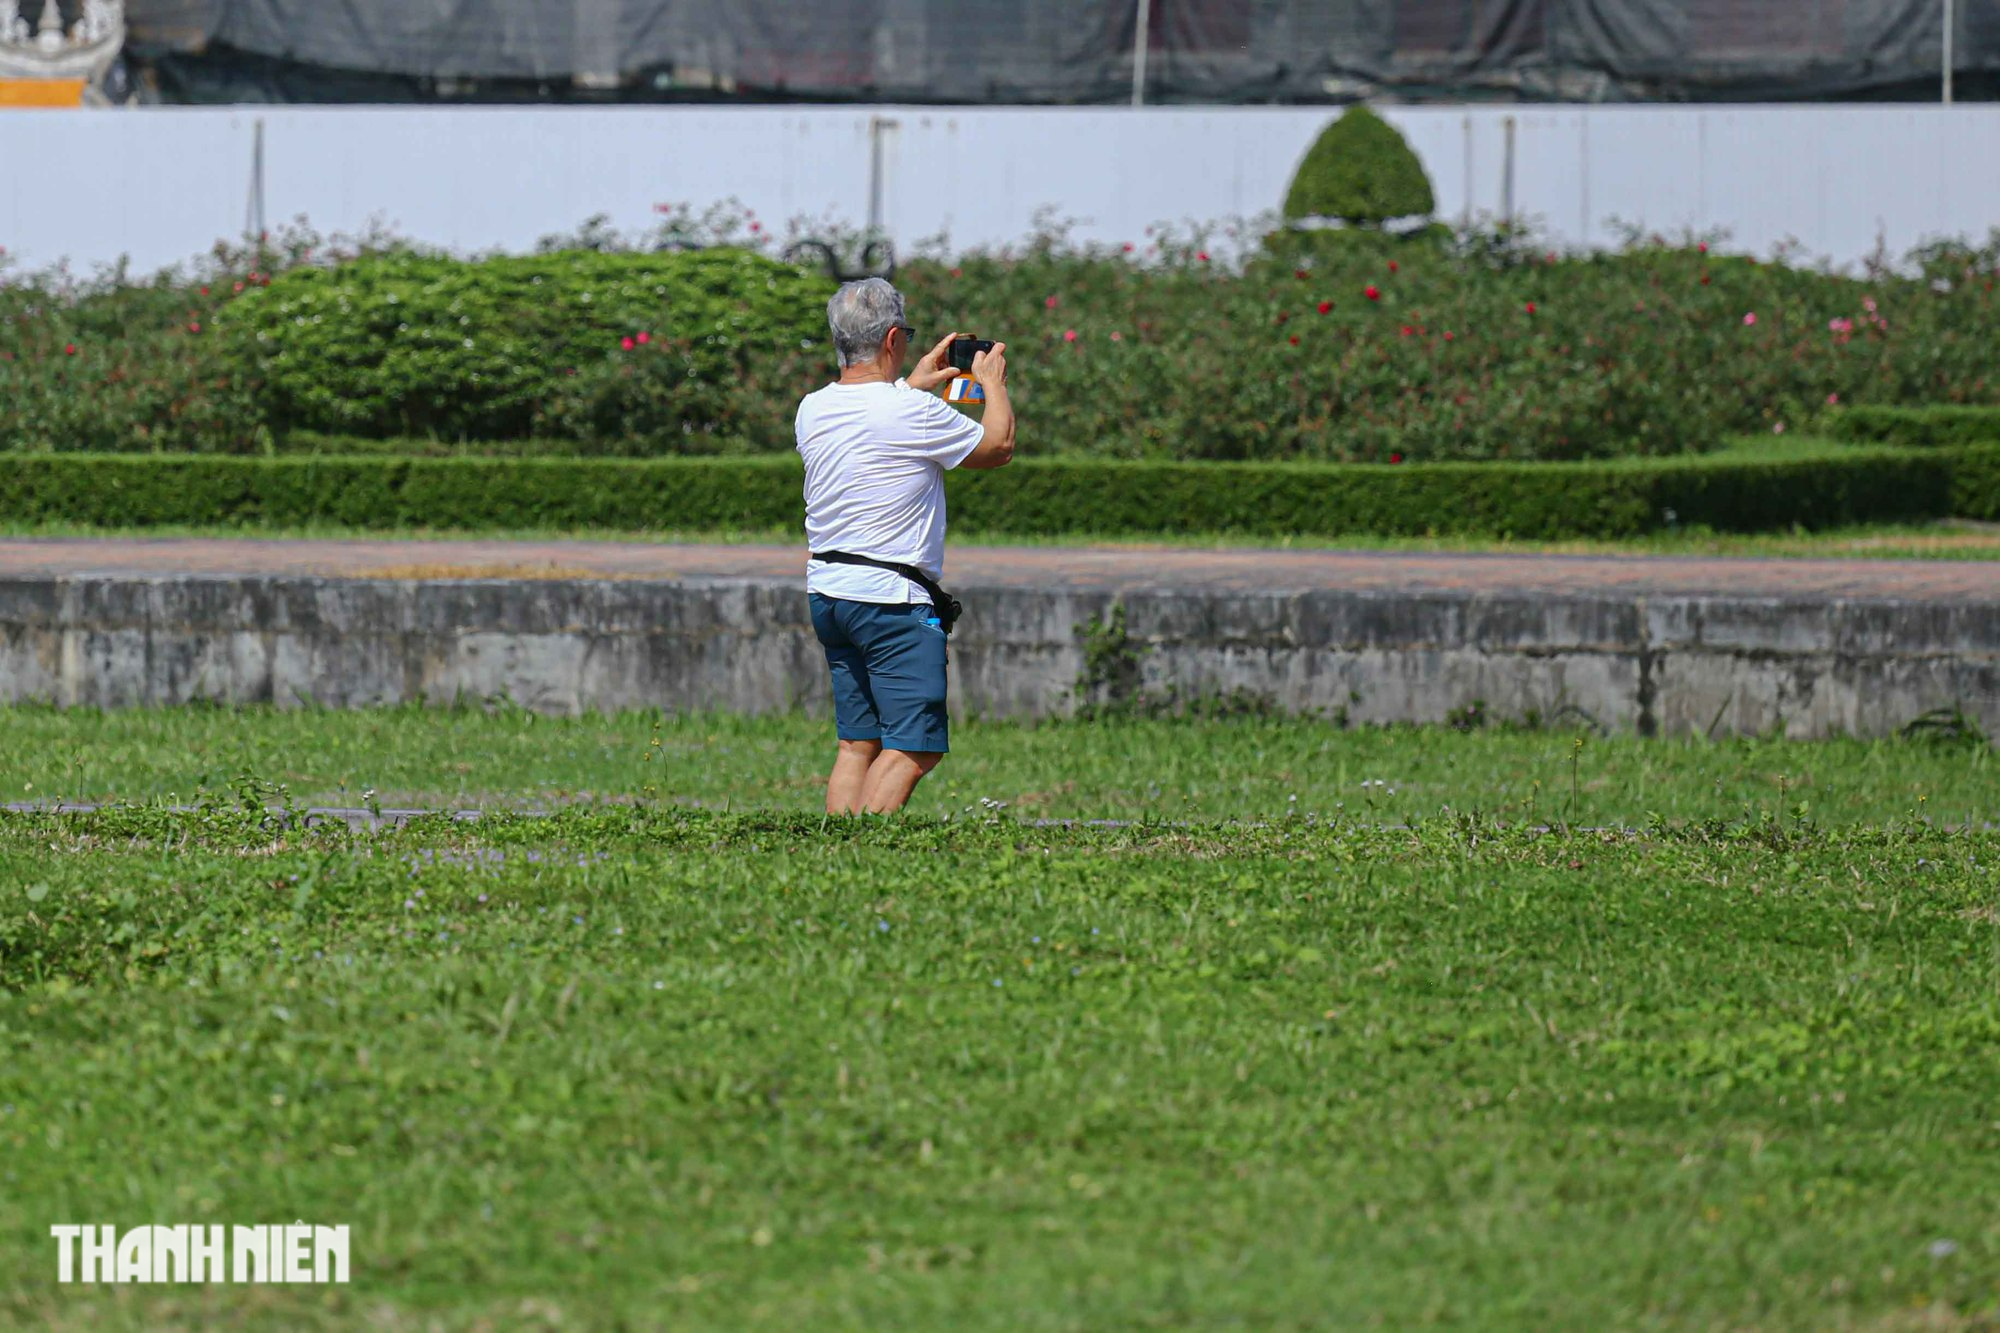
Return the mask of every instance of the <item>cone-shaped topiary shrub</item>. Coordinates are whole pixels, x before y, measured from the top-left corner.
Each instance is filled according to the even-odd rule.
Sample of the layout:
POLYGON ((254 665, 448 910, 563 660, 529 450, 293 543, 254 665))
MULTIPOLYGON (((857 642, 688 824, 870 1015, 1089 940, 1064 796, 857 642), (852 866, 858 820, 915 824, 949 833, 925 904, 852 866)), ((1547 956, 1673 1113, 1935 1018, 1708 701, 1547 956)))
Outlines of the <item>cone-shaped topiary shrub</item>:
POLYGON ((1365 105, 1355 105, 1325 128, 1311 147, 1294 176, 1283 209, 1287 221, 1318 217, 1338 219, 1354 226, 1378 227, 1393 219, 1430 215, 1436 207, 1431 184, 1421 162, 1400 133, 1365 105))

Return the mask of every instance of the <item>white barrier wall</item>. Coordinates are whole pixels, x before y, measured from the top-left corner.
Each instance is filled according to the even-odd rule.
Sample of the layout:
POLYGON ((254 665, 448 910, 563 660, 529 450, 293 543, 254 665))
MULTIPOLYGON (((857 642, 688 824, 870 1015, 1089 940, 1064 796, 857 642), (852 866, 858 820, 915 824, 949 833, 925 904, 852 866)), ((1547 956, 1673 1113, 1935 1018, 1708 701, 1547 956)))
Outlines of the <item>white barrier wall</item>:
MULTIPOLYGON (((1334 112, 1321 108, 943 108, 909 107, 574 108, 240 108, 0 112, 0 245, 31 266, 65 258, 84 268, 126 257, 143 270, 179 261, 245 229, 255 123, 266 123, 266 216, 274 223, 303 214, 322 231, 355 231, 374 218, 413 238, 466 250, 519 249, 601 212, 623 228, 649 225, 655 203, 708 204, 734 196, 774 223, 798 213, 865 221, 873 188, 883 224, 901 243, 945 231, 957 245, 1018 242, 1043 205, 1080 222, 1080 237, 1137 242, 1149 222, 1248 216, 1278 206, 1299 156, 1334 112)), ((1985 235, 2000 219, 2000 106, 1420 106, 1388 110, 1428 165, 1444 216, 1500 212, 1506 192, 1506 121, 1515 121, 1514 210, 1542 221, 1558 242, 1600 244, 1615 240, 1614 218, 1662 231, 1726 229, 1732 248, 1763 254, 1791 238, 1809 255, 1850 265, 1883 241, 1896 254, 1933 235, 1985 235)))

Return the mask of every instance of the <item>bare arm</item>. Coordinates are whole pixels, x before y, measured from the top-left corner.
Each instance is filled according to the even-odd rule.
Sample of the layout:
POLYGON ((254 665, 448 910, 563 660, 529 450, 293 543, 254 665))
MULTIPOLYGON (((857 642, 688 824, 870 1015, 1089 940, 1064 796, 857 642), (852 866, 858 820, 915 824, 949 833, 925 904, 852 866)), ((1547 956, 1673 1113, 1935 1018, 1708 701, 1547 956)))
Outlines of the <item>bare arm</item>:
POLYGON ((991 351, 975 356, 972 373, 985 395, 985 407, 981 417, 983 434, 979 443, 959 466, 974 469, 992 469, 1005 466, 1014 457, 1016 420, 1006 385, 1005 343, 997 343, 991 351))

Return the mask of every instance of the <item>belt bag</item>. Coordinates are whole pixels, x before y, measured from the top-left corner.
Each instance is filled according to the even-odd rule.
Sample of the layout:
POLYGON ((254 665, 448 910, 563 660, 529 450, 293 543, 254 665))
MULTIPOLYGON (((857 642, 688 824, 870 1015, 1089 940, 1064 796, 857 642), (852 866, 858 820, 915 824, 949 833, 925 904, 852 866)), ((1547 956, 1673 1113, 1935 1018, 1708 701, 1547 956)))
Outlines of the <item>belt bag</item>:
POLYGON ((920 586, 930 598, 943 630, 948 635, 963 612, 962 604, 921 570, 914 566, 841 552, 812 552, 810 558, 821 562, 872 567, 895 573, 920 586))

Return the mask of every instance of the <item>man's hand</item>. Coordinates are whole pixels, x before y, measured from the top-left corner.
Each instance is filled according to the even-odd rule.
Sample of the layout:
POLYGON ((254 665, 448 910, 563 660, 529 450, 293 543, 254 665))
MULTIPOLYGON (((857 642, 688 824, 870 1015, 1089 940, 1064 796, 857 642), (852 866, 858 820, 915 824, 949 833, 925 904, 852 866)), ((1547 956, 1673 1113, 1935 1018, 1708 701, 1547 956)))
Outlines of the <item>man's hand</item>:
POLYGON ((977 469, 989 469, 1005 466, 1014 457, 1016 422, 1006 383, 1005 343, 996 343, 990 352, 975 354, 972 373, 986 394, 986 400, 980 418, 983 431, 981 441, 959 466, 977 469))
POLYGON ((918 361, 917 365, 906 378, 911 387, 927 392, 962 374, 959 370, 945 363, 951 343, 959 334, 955 331, 949 333, 918 361))
POLYGON ((1007 345, 1003 342, 996 342, 991 351, 974 355, 971 374, 981 386, 991 391, 997 389, 1004 392, 1006 385, 1006 365, 1004 354, 1007 345))

